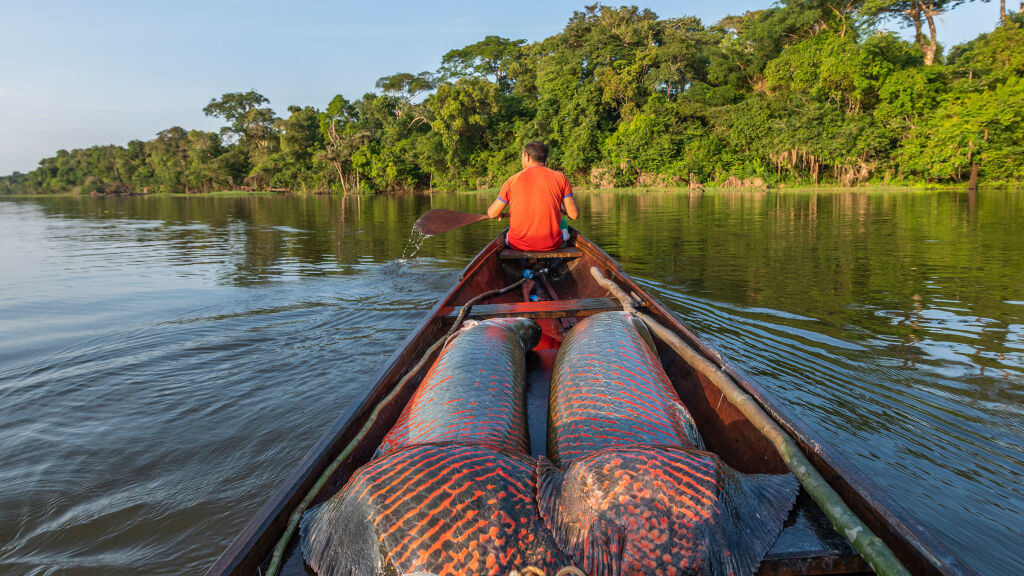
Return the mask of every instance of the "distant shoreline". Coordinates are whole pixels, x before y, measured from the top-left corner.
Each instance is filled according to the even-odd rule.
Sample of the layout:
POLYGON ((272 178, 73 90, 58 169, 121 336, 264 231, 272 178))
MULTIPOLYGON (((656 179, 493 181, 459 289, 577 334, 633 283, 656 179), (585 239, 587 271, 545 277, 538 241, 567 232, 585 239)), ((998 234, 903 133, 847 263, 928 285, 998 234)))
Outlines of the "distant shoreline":
MULTIPOLYGON (((671 193, 693 195, 740 192, 785 193, 789 192, 800 193, 815 192, 819 193, 878 192, 969 192, 965 183, 954 185, 948 184, 914 185, 866 184, 853 187, 801 185, 773 186, 765 188, 749 187, 730 187, 708 186, 701 190, 691 190, 681 187, 589 188, 575 188, 575 193, 585 194, 606 193, 633 194, 658 193, 671 193)), ((0 197, 13 199, 79 197, 112 198, 166 197, 198 198, 237 197, 268 197, 323 196, 342 198, 341 194, 322 194, 267 191, 223 190, 219 191, 191 193, 158 193, 119 195, 91 195, 71 192, 48 194, 22 194, 0 195, 0 197)), ((381 194, 380 196, 453 195, 474 195, 497 194, 498 187, 475 190, 459 190, 455 191, 427 190, 401 194, 381 194)), ((980 185, 978 191, 997 190, 1024 190, 1024 183, 980 185)), ((361 196, 358 194, 349 194, 349 196, 361 196)))

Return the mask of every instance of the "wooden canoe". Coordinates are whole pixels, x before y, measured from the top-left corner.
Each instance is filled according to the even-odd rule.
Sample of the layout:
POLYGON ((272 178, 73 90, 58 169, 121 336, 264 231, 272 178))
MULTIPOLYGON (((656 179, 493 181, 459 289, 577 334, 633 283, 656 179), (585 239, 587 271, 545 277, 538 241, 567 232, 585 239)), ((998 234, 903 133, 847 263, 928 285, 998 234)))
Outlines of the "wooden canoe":
MULTIPOLYGON (((424 368, 396 391, 401 379, 448 330, 462 304, 482 293, 507 286, 522 277, 523 262, 550 268, 548 283, 538 282, 552 299, 525 303, 518 289, 471 306, 468 318, 523 316, 537 319, 546 333, 540 345, 528 355, 529 413, 532 451, 543 454, 547 406, 547 385, 557 347, 566 328, 579 317, 622 308, 591 276, 590 267, 596 267, 641 303, 643 311, 676 334, 730 376, 795 440, 803 452, 846 503, 891 549, 913 575, 969 575, 974 573, 839 453, 813 436, 807 427, 770 394, 694 335, 676 316, 634 282, 610 256, 574 229, 568 248, 546 253, 524 253, 507 249, 501 236, 482 250, 464 270, 457 285, 436 306, 387 363, 361 403, 332 426, 208 571, 209 575, 253 576, 265 572, 276 544, 286 529, 290 516, 327 468, 352 443, 350 452, 313 500, 313 505, 327 499, 345 484, 351 474, 370 459, 420 381, 424 368), (377 406, 390 395, 392 399, 369 421, 377 406)), ((661 360, 678 393, 691 412, 708 447, 738 471, 750 473, 780 473, 788 471, 777 451, 746 418, 724 398, 715 385, 659 342, 661 360)), ((780 536, 760 566, 759 575, 854 574, 870 573, 870 568, 833 528, 815 502, 802 490, 780 536)), ((295 536, 284 554, 281 575, 307 574, 295 536)))

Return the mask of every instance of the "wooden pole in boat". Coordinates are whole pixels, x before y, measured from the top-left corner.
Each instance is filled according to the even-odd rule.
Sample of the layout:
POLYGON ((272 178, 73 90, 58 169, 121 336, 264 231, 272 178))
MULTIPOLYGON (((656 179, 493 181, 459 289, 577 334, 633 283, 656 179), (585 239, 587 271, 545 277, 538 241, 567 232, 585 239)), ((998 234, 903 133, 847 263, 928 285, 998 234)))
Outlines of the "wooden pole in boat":
POLYGON ((690 346, 675 333, 647 315, 636 310, 633 300, 617 285, 605 277, 597 267, 592 267, 591 272, 599 284, 610 292, 622 305, 625 311, 642 320, 654 335, 668 345, 688 364, 715 384, 727 400, 743 413, 772 444, 806 491, 817 503, 839 533, 843 535, 876 573, 882 576, 909 576, 909 572, 884 542, 863 523, 814 467, 796 443, 764 410, 757 402, 734 382, 731 377, 690 346))

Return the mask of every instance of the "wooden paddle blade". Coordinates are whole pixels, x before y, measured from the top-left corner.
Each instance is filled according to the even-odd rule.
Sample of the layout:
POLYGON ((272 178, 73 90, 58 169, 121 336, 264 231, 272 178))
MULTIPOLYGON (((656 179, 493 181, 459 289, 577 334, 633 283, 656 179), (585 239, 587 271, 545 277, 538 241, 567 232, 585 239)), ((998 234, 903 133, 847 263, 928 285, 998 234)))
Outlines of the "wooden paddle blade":
POLYGON ((470 213, 441 209, 432 209, 423 214, 414 224, 414 228, 423 234, 430 236, 435 235, 468 225, 489 218, 486 214, 470 213))

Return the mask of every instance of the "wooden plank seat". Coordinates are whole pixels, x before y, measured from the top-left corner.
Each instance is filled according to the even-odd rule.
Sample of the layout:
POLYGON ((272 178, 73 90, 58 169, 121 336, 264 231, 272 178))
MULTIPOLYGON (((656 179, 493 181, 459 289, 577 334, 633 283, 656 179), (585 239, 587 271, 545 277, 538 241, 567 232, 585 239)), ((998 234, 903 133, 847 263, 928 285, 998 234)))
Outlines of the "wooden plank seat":
POLYGON ((571 247, 548 251, 524 251, 509 249, 502 250, 499 254, 500 259, 504 260, 523 259, 548 259, 559 258, 574 259, 582 256, 582 251, 577 248, 571 247))
MULTIPOLYGON (((617 301, 611 298, 587 298, 583 299, 551 300, 544 301, 494 304, 478 304, 473 306, 466 317, 476 319, 506 317, 522 317, 538 319, 553 318, 584 317, 607 311, 620 310, 621 306, 617 301)), ((447 317, 456 317, 463 307, 457 306, 448 310, 447 317)))

